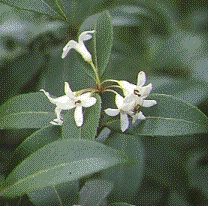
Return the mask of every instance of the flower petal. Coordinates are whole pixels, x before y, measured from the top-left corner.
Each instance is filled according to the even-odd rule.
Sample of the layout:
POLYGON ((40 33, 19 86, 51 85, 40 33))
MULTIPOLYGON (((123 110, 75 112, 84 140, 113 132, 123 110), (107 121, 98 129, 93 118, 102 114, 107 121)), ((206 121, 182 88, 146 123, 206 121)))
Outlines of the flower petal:
POLYGON ((128 115, 125 113, 121 112, 120 115, 120 119, 121 129, 123 133, 128 127, 129 125, 128 115))
POLYGON ((76 124, 78 127, 82 126, 83 122, 83 119, 82 106, 80 106, 78 105, 75 109, 74 116, 76 124))
POLYGON ((82 42, 88 40, 92 38, 92 35, 89 35, 95 33, 95 30, 91 31, 85 31, 80 34, 78 42, 82 42))
POLYGON ((152 84, 150 83, 151 84, 146 85, 148 86, 142 87, 139 89, 141 94, 142 98, 147 98, 145 97, 149 96, 150 93, 152 89, 152 84))
POLYGON ((136 120, 141 119, 142 120, 146 119, 146 118, 141 111, 140 112, 132 116, 133 119, 132 122, 133 125, 136 121, 136 120))
POLYGON ((43 89, 40 89, 40 91, 44 92, 44 93, 47 97, 51 103, 56 104, 57 103, 57 99, 59 98, 54 98, 50 97, 50 94, 43 89))
POLYGON ((82 106, 85 107, 91 107, 92 106, 96 103, 97 99, 95 97, 91 97, 91 92, 86 92, 88 93, 82 94, 82 95, 78 97, 81 101, 82 106))
POLYGON ((142 71, 138 73, 137 84, 137 86, 141 87, 142 86, 146 83, 146 77, 145 72, 142 71))
POLYGON ((126 81, 118 81, 118 84, 122 87, 124 95, 125 96, 127 96, 133 93, 134 91, 135 88, 136 90, 136 85, 130 83, 126 81))
POLYGON ((146 119, 146 118, 141 111, 140 111, 137 116, 137 118, 142 120, 146 119))
POLYGON ((63 121, 59 119, 55 119, 49 123, 52 123, 50 124, 57 125, 62 125, 63 123, 63 121))
POLYGON ((62 58, 65 58, 68 53, 72 48, 76 48, 78 45, 78 43, 76 41, 72 40, 71 39, 63 49, 62 58))
POLYGON ((75 50, 79 52, 81 54, 85 61, 89 62, 92 61, 92 57, 90 53, 87 49, 83 42, 80 42, 77 46, 76 48, 75 46, 75 50))
POLYGON ((141 106, 146 107, 150 107, 158 103, 154 100, 144 100, 143 103, 143 105, 141 106))
POLYGON ((116 93, 115 102, 117 106, 117 108, 121 109, 123 106, 123 102, 124 98, 119 94, 117 94, 116 93))
POLYGON ((65 94, 69 97, 73 99, 75 96, 72 91, 68 83, 69 82, 65 82, 65 87, 64 91, 65 89, 65 94))
POLYGON ((104 110, 107 115, 111 116, 115 116, 119 114, 120 110, 118 109, 113 109, 109 108, 105 110, 104 110))

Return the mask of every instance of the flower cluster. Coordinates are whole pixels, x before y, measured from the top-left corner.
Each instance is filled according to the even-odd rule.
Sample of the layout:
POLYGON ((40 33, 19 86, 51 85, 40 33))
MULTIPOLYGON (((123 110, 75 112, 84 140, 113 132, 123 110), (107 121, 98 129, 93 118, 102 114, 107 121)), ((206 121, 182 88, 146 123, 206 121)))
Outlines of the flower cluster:
POLYGON ((50 122, 51 124, 58 125, 62 125, 63 121, 63 116, 62 118, 61 111, 63 110, 67 110, 75 108, 74 116, 77 127, 82 126, 83 122, 83 116, 82 107, 89 107, 93 106, 96 102, 96 98, 95 97, 91 97, 91 93, 89 92, 86 93, 79 96, 76 96, 76 92, 72 92, 68 83, 66 81, 65 83, 65 95, 57 98, 54 98, 50 97, 49 93, 42 89, 39 91, 43 91, 48 98, 51 103, 56 104, 56 107, 55 112, 57 116, 57 118, 50 122))
POLYGON ((145 100, 146 97, 148 97, 152 89, 152 84, 150 83, 149 85, 145 86, 144 85, 146 82, 146 76, 145 74, 142 70, 138 75, 137 81, 137 85, 132 84, 126 81, 115 81, 122 87, 125 98, 124 99, 121 95, 117 94, 115 99, 116 105, 118 109, 113 109, 109 108, 104 111, 110 116, 115 116, 120 113, 120 117, 121 129, 123 133, 128 127, 129 126, 129 122, 128 115, 130 115, 133 119, 132 123, 136 123, 134 122, 139 119, 143 120, 146 118, 145 117, 141 111, 142 107, 150 107, 158 103, 154 100, 145 100))
MULTIPOLYGON (((142 107, 150 107, 158 103, 154 100, 145 100, 146 97, 148 97, 152 89, 152 85, 151 83, 146 86, 144 86, 146 82, 146 76, 143 71, 139 72, 137 80, 137 85, 132 84, 126 81, 106 80, 100 84, 100 81, 97 68, 94 65, 92 61, 92 57, 90 53, 87 49, 83 42, 92 38, 91 34, 95 33, 95 30, 91 31, 86 31, 80 34, 78 42, 71 39, 63 49, 62 58, 65 58, 68 52, 73 48, 81 54, 85 61, 87 61, 92 67, 95 73, 97 80, 98 87, 103 91, 111 91, 116 93, 115 102, 118 109, 109 108, 105 110, 105 113, 110 116, 117 116, 120 112, 120 119, 121 129, 123 133, 129 126, 129 122, 128 115, 132 117, 132 123, 134 123, 139 119, 144 121, 145 117, 141 111, 142 107), (107 87, 103 89, 101 85, 106 81, 114 81, 119 85, 115 86, 122 89, 125 97, 123 97, 115 91, 110 89, 106 89, 107 87)), ((72 92, 68 83, 65 81, 65 95, 57 98, 53 98, 43 89, 41 89, 47 97, 51 103, 56 104, 55 112, 58 117, 49 123, 56 125, 62 125, 63 121, 63 118, 61 114, 61 110, 67 110, 75 108, 74 114, 75 122, 78 127, 82 126, 83 122, 83 107, 90 107, 96 104, 96 98, 92 96, 92 92, 100 92, 99 89, 88 89, 77 92, 72 92)))

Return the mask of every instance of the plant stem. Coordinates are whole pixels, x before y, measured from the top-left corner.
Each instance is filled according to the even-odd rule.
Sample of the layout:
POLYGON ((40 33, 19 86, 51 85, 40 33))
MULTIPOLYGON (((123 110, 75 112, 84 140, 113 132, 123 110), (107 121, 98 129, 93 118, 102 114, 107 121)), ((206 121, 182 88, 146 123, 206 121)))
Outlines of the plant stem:
POLYGON ((101 85, 99 76, 97 68, 95 67, 92 61, 91 60, 90 64, 92 67, 96 77, 96 83, 98 87, 99 90, 101 87, 101 85))

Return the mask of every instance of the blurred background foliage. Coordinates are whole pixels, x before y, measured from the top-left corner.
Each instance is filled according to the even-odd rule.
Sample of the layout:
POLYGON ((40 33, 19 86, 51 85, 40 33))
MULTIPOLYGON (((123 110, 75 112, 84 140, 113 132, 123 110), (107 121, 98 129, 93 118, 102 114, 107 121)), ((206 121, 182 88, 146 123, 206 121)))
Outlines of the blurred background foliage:
MULTIPOLYGON (((63 82, 68 81, 74 91, 94 85, 93 81, 79 68, 88 66, 74 50, 65 59, 61 59, 62 48, 71 39, 77 40, 77 34, 82 23, 90 16, 109 8, 113 26, 114 37, 111 58, 103 78, 120 79, 135 83, 138 71, 145 71, 149 83, 153 83, 153 92, 173 95, 196 106, 208 116, 208 27, 208 6, 207 1, 200 0, 175 0, 139 1, 135 0, 129 1, 117 1, 93 0, 85 1, 79 0, 75 1, 65 0, 59 1, 63 12, 51 1, 45 0, 46 4, 42 5, 39 1, 26 1, 23 5, 19 0, 14 7, 12 0, 1 0, 0 5, 0 81, 0 105, 15 95, 37 91, 41 88, 56 96, 63 96, 63 82)), ((190 136, 186 135, 174 137, 140 137, 145 151, 145 170, 142 175, 141 186, 138 192, 137 205, 208 205, 207 134, 190 136)), ((0 131, 1 143, 0 150, 1 162, 0 167, 3 172, 13 150, 29 135, 33 133, 34 129, 22 130, 6 130, 0 131)), ((34 203, 38 199, 37 195, 31 194, 34 203)), ((21 204, 25 201, 29 202, 28 197, 23 197, 21 204)), ((87 47, 92 42, 86 42, 87 47)))

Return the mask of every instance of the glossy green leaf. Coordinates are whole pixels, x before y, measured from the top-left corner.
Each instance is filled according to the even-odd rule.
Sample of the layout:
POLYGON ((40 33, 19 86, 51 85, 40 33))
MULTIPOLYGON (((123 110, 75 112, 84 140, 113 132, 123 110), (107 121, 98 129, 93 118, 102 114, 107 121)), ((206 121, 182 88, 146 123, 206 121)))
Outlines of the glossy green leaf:
POLYGON ((61 5, 59 5, 59 1, 53 0, 25 0, 27 1, 19 0, 15 1, 11 0, 0 0, 0 2, 7 4, 13 7, 25 10, 33 11, 48 15, 55 18, 59 18, 63 20, 65 20, 65 16, 61 8, 61 5))
POLYGON ((87 181, 85 185, 81 188, 80 193, 80 198, 79 205, 92 206, 100 206, 101 204, 105 199, 111 191, 113 188, 113 183, 109 181, 100 179, 94 179, 96 180, 87 181))
POLYGON ((35 206, 48 205, 60 205, 60 201, 63 205, 74 205, 78 202, 79 196, 79 182, 78 180, 76 181, 63 183, 56 186, 52 186, 41 189, 36 190, 27 194, 30 200, 35 206))
MULTIPOLYGON (((157 105, 153 106, 149 108, 143 108, 142 111, 147 119, 133 125, 131 124, 129 128, 126 132, 130 134, 156 135, 165 136, 171 136, 189 134, 206 133, 208 130, 208 118, 196 107, 192 105, 174 97, 170 95, 158 94, 153 94, 147 99, 153 99, 157 101, 157 105)), ((116 131, 120 131, 120 120, 118 119, 105 124, 116 131)))
POLYGON ((39 130, 35 132, 30 136, 23 141, 17 148, 14 152, 13 154, 13 158, 11 158, 11 162, 9 164, 9 170, 14 169, 15 165, 16 166, 27 157, 38 150, 46 145, 51 143, 61 138, 61 127, 59 126, 55 126, 49 125, 48 127, 44 127, 39 130))
POLYGON ((73 181, 85 176, 113 166, 122 163, 126 163, 129 161, 126 155, 115 149, 113 149, 95 141, 71 139, 66 140, 62 140, 56 141, 50 144, 45 146, 36 152, 31 155, 27 158, 12 171, 6 180, 6 184, 4 188, 0 193, 0 195, 11 197, 20 196, 26 193, 49 186, 56 185, 65 182, 73 181))
POLYGON ((39 93, 30 93, 17 96, 10 99, 2 105, 0 107, 0 127, 1 129, 26 128, 40 128, 44 126, 47 126, 51 120, 53 120, 56 116, 54 112, 55 107, 56 106, 49 102, 49 101, 45 95, 41 92, 37 92, 39 93))
POLYGON ((65 139, 71 138, 88 139, 94 139, 97 133, 97 130, 99 123, 101 108, 101 99, 99 95, 98 94, 94 94, 97 100, 96 104, 91 107, 87 108, 83 108, 83 112, 84 120, 83 124, 81 127, 77 127, 75 122, 74 115, 74 110, 76 109, 69 110, 65 116, 64 121, 62 128, 62 138, 65 139))
POLYGON ((117 165, 117 166, 104 171, 101 171, 101 175, 103 179, 111 181, 114 183, 114 187, 111 193, 109 194, 108 199, 109 203, 117 201, 125 201, 134 205, 138 195, 138 190, 141 184, 143 177, 144 172, 144 168, 145 152, 140 138, 130 135, 115 133, 106 140, 105 144, 122 152, 123 153, 127 153, 129 157, 133 159, 132 164, 130 165, 117 165))
POLYGON ((84 32, 82 31, 96 30, 96 33, 93 34, 93 45, 94 49, 93 56, 93 61, 95 65, 98 69, 98 72, 101 78, 105 71, 110 58, 111 53, 111 49, 113 41, 113 32, 112 21, 110 15, 108 11, 104 11, 104 12, 92 16, 86 19, 82 25, 79 33, 84 32))

